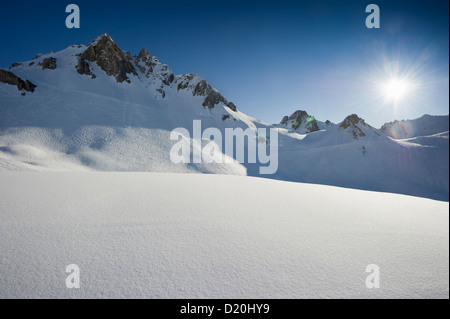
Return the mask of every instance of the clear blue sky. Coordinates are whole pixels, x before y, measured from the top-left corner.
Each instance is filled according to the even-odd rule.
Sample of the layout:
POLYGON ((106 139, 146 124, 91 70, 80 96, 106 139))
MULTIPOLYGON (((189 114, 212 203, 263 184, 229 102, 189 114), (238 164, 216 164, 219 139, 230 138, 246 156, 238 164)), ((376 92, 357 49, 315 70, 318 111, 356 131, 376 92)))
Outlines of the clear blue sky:
POLYGON ((321 120, 341 121, 347 114, 356 113, 378 128, 386 121, 418 117, 424 114, 449 114, 449 4, 448 0, 415 1, 411 0, 339 0, 292 1, 240 0, 139 1, 135 0, 121 1, 23 1, 1 1, 0 21, 1 35, 0 66, 5 67, 16 61, 30 60, 36 53, 46 53, 52 50, 60 50, 71 44, 87 44, 101 33, 109 33, 123 49, 136 55, 143 46, 178 74, 193 72, 202 75, 226 97, 235 103, 241 111, 270 123, 279 122, 284 115, 289 115, 297 109, 304 109, 321 120), (414 89, 397 103, 385 101, 377 88, 391 76, 395 68, 399 76, 408 76, 414 83, 414 89), (81 11, 81 29, 67 29, 65 25, 65 6, 71 3, 79 4, 81 11), (365 6, 371 3, 378 4, 381 10, 381 29, 367 29, 365 25, 365 6))

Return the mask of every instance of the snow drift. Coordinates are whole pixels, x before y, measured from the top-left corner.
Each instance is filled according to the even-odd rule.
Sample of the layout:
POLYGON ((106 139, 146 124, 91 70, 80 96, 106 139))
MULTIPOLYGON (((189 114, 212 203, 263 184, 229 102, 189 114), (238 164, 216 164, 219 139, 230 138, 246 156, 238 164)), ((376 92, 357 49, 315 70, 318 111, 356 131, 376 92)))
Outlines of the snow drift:
POLYGON ((57 173, 1 172, 0 189, 0 298, 403 298, 449 298, 449 203, 408 196, 237 176, 142 173, 57 173), (366 289, 366 267, 369 263, 380 266, 380 289, 366 289), (66 289, 66 265, 80 266, 81 289, 66 289))

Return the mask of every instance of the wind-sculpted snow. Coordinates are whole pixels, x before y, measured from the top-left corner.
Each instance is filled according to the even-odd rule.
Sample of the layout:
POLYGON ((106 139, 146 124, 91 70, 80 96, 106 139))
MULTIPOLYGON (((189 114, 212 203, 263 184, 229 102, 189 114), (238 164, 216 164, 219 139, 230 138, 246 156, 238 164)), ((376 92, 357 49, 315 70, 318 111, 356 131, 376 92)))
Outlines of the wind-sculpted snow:
POLYGON ((400 195, 362 191, 318 185, 283 182, 264 179, 234 176, 142 173, 55 173, 0 172, 0 298, 301 298, 449 298, 449 203, 400 195), (66 265, 77 264, 80 269, 80 289, 66 289, 66 265), (366 267, 369 263, 380 267, 380 289, 366 289, 366 267))

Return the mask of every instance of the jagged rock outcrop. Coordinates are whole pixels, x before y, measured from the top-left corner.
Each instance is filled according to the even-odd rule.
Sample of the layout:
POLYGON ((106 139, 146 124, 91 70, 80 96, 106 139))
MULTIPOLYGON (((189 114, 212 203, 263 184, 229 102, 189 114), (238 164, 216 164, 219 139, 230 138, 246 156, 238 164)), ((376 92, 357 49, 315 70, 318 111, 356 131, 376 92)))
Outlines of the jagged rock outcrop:
POLYGON ((41 63, 37 64, 42 67, 43 70, 49 69, 52 70, 56 69, 57 65, 56 64, 56 59, 52 57, 48 57, 50 58, 45 58, 41 63))
POLYGON ((214 88, 208 83, 204 80, 198 76, 190 73, 185 75, 177 76, 175 82, 178 91, 183 90, 191 90, 193 96, 201 96, 205 98, 202 104, 205 108, 211 109, 221 102, 233 111, 236 112, 237 110, 235 104, 229 101, 225 98, 214 88))
POLYGON ((356 114, 352 114, 352 115, 347 116, 344 120, 339 126, 345 129, 351 126, 358 126, 356 125, 360 123, 364 125, 365 125, 365 121, 357 115, 356 114))
POLYGON ((236 106, 233 102, 230 102, 227 104, 228 108, 229 108, 233 111, 235 112, 237 111, 237 107, 236 106))
POLYGON ((84 60, 79 60, 79 62, 77 66, 76 66, 78 73, 91 76, 92 80, 96 78, 96 75, 92 72, 90 64, 84 60))
POLYGON ((280 124, 286 126, 288 126, 297 131, 300 127, 306 133, 316 132, 320 130, 318 124, 314 117, 309 115, 306 111, 301 110, 297 110, 290 116, 284 116, 280 124))
POLYGON ((362 127, 366 126, 368 127, 363 118, 362 120, 358 115, 354 114, 351 115, 346 117, 343 122, 339 125, 339 127, 348 131, 352 134, 353 138, 356 139, 366 136, 366 135, 363 130, 362 127))
POLYGON ((9 67, 10 69, 13 68, 23 65, 23 63, 16 62, 14 63, 9 67))
MULTIPOLYGON (((132 57, 130 53, 122 50, 107 33, 98 37, 87 46, 77 46, 73 45, 69 47, 73 53, 75 60, 75 68, 78 74, 90 76, 93 80, 97 78, 101 75, 99 68, 108 76, 113 76, 118 83, 136 81, 146 84, 145 85, 148 89, 155 93, 154 97, 164 99, 173 91, 181 94, 181 90, 195 97, 201 97, 201 103, 204 108, 212 109, 221 104, 236 112, 237 110, 236 105, 228 100, 207 82, 199 76, 194 74, 175 75, 172 71, 169 66, 160 62, 157 57, 153 56, 144 48, 140 50, 139 54, 132 57)), ((44 70, 53 70, 57 68, 57 59, 61 59, 58 53, 52 53, 45 55, 37 54, 32 61, 27 62, 27 66, 38 65, 44 70)), ((21 87, 26 87, 32 89, 31 83, 21 82, 17 81, 21 87)), ((14 63, 12 67, 23 67, 23 63, 14 63)))
POLYGON ((14 73, 0 69, 0 82, 8 84, 17 86, 18 90, 20 91, 25 90, 23 91, 34 92, 37 86, 31 82, 27 80, 23 80, 19 77, 14 74, 14 73))
POLYGON ((104 34, 92 42, 83 53, 79 54, 79 61, 77 66, 76 66, 78 73, 93 76, 88 62, 96 62, 99 67, 109 76, 114 76, 118 82, 122 82, 126 81, 130 83, 128 76, 130 74, 138 75, 131 62, 132 59, 129 53, 122 51, 109 35, 104 34))
POLYGON ((135 66, 140 70, 140 72, 144 74, 146 78, 152 78, 159 79, 164 85, 169 86, 172 84, 175 79, 175 76, 167 65, 161 64, 159 60, 151 55, 144 47, 136 57, 135 55, 134 62, 135 66))
POLYGON ((191 84, 191 82, 195 77, 195 75, 191 73, 183 75, 182 75, 178 77, 177 82, 178 83, 177 88, 178 91, 187 89, 191 84))
POLYGON ((164 99, 166 95, 165 91, 163 89, 159 88, 160 89, 155 90, 160 93, 162 98, 164 99))
POLYGON ((135 59, 135 65, 139 68, 141 72, 146 74, 147 75, 148 75, 153 72, 153 68, 159 63, 159 60, 155 57, 154 59, 151 55, 145 48, 142 48, 140 52, 136 58, 135 59), (147 67, 148 69, 144 68, 147 67))
POLYGON ((236 107, 233 103, 228 101, 216 90, 209 84, 205 80, 201 80, 195 87, 193 93, 194 96, 205 96, 205 99, 203 103, 203 106, 211 109, 221 102, 228 106, 231 110, 236 111, 236 107))

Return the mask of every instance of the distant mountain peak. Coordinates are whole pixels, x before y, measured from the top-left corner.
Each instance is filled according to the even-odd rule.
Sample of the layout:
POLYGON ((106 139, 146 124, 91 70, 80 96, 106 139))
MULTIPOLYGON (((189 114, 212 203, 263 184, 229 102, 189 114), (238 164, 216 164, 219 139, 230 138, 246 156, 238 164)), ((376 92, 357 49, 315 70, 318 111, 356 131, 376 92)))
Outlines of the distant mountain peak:
POLYGON ((139 53, 137 57, 138 59, 143 60, 148 59, 152 57, 150 53, 144 48, 142 48, 139 53))
POLYGON ((29 74, 29 69, 38 67, 46 72, 54 71, 59 74, 65 74, 69 76, 73 71, 77 75, 75 83, 82 85, 90 78, 99 82, 91 85, 99 88, 106 84, 104 80, 103 73, 110 77, 114 77, 117 83, 132 83, 143 89, 143 93, 154 92, 154 99, 166 99, 169 91, 171 95, 187 91, 192 97, 202 97, 200 103, 204 108, 212 109, 222 104, 233 111, 237 111, 236 106, 222 95, 216 89, 200 76, 191 73, 182 75, 175 75, 168 65, 161 63, 157 57, 151 55, 144 47, 138 54, 133 56, 128 52, 122 50, 109 34, 106 33, 97 37, 86 46, 82 45, 70 45, 67 49, 57 52, 53 51, 48 54, 39 54, 29 61, 21 63, 15 63, 9 68, 20 73, 16 74, 3 72, 0 82, 17 86, 21 90, 32 92, 36 86, 30 82, 41 77, 41 72, 29 74))
POLYGON ((280 124, 286 126, 295 130, 299 130, 299 129, 305 133, 310 133, 321 130, 320 129, 315 118, 307 113, 306 111, 302 110, 297 110, 292 114, 288 117, 289 116, 284 116, 280 124))
POLYGON ((350 126, 355 126, 358 124, 366 125, 365 121, 357 115, 356 114, 352 114, 352 115, 347 116, 344 120, 339 126, 345 129, 350 126))
POLYGON ((357 114, 353 114, 348 116, 339 124, 339 128, 344 130, 351 134, 353 138, 357 140, 357 139, 365 137, 369 134, 373 135, 380 136, 380 133, 374 128, 367 124, 366 124, 365 120, 361 118, 357 114))
POLYGON ((116 44, 112 37, 107 33, 105 33, 95 38, 89 45, 91 45, 95 46, 100 42, 112 42, 110 43, 116 44))
POLYGON ((379 129, 387 135, 395 139, 403 139, 421 136, 426 136, 449 131, 449 115, 440 116, 425 114, 419 118, 412 120, 404 120, 400 121, 396 120, 390 123, 386 123, 379 129))

